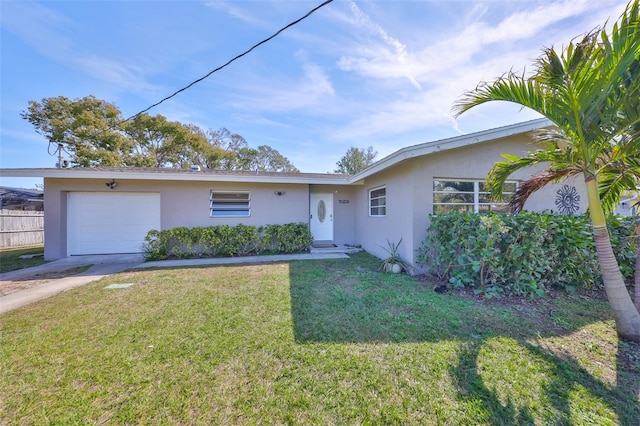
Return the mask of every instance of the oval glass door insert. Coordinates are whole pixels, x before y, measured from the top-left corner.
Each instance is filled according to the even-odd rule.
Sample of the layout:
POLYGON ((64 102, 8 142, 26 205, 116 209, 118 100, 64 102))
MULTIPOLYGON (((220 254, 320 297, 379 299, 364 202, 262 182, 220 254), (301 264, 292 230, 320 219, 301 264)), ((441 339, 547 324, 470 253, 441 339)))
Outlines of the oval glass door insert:
POLYGON ((317 209, 318 219, 320 223, 323 223, 325 219, 326 215, 326 209, 325 202, 321 199, 318 203, 317 209))

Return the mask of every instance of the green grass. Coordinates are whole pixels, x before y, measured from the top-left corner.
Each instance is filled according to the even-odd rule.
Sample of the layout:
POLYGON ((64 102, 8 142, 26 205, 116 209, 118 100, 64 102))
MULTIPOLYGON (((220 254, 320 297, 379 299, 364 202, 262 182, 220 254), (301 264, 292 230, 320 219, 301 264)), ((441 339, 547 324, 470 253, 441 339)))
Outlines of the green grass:
POLYGON ((378 273, 378 261, 364 253, 347 260, 307 261, 263 265, 147 270, 122 273, 3 315, 0 324, 0 423, 15 424, 409 424, 491 425, 495 424, 638 425, 639 409, 640 361, 638 345, 618 342, 606 302, 600 298, 565 296, 543 301, 485 303, 463 295, 434 293, 431 285, 408 276, 378 273), (130 289, 104 290, 109 283, 135 283, 130 289))
POLYGON ((23 255, 30 255, 43 253, 44 249, 42 245, 25 247, 15 248, 0 249, 0 273, 2 273, 25 268, 35 266, 46 263, 43 257, 36 257, 29 259, 20 259, 19 257, 23 255))

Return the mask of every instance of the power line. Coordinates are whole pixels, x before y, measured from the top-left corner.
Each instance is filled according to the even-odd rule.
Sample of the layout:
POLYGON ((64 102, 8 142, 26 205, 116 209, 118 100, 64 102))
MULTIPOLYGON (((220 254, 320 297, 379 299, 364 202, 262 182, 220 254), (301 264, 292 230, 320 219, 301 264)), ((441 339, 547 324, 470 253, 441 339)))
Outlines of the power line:
POLYGON ((284 31, 302 21, 321 8, 332 2, 334 0, 327 0, 310 11, 300 18, 288 24, 269 37, 252 46, 251 48, 231 59, 224 64, 214 69, 202 77, 192 82, 186 86, 178 90, 154 104, 145 109, 122 121, 122 123, 130 120, 144 113, 166 101, 174 97, 180 93, 190 88, 194 85, 202 81, 210 76, 214 73, 224 68, 233 62, 249 53, 261 45, 271 40, 284 31))

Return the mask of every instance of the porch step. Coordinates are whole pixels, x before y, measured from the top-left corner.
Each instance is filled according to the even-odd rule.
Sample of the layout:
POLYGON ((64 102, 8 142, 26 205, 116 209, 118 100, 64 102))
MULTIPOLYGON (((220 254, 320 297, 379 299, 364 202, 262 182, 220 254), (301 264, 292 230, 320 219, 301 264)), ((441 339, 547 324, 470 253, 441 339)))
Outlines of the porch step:
POLYGON ((324 253, 327 254, 329 253, 334 254, 338 253, 347 254, 354 253, 362 251, 361 247, 348 246, 344 245, 326 244, 315 244, 310 247, 310 254, 320 254, 324 253))

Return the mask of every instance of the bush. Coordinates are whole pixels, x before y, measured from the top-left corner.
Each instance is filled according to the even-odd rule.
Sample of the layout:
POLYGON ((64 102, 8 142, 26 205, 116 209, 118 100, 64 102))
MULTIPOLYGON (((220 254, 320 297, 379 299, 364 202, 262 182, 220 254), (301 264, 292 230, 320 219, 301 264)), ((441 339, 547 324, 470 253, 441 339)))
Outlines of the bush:
POLYGON ((310 232, 307 225, 302 223, 291 223, 283 225, 267 225, 264 230, 264 234, 262 240, 262 246, 265 250, 278 253, 293 253, 299 251, 303 248, 310 246, 313 242, 313 237, 310 232))
POLYGON ((159 260, 171 257, 183 258, 227 256, 240 256, 258 254, 264 251, 275 253, 292 253, 307 250, 314 240, 306 223, 291 223, 283 225, 268 225, 264 227, 258 227, 241 224, 234 226, 224 225, 192 228, 180 227, 160 231, 156 230, 149 231, 145 238, 143 249, 144 255, 147 260, 159 260))
MULTIPOLYGON (((503 292, 534 297, 543 297, 547 288, 563 288, 571 291, 578 287, 592 287, 602 284, 591 229, 588 217, 545 213, 541 214, 525 212, 517 215, 458 213, 431 217, 431 223, 417 256, 418 263, 427 266, 430 272, 445 280, 454 287, 471 287, 489 297, 497 297, 503 292)), ((633 277, 635 258, 635 240, 631 237, 635 224, 633 218, 610 218, 609 223, 612 244, 625 278, 633 277)))

